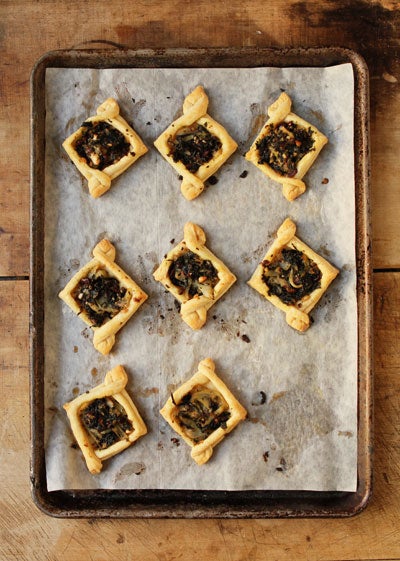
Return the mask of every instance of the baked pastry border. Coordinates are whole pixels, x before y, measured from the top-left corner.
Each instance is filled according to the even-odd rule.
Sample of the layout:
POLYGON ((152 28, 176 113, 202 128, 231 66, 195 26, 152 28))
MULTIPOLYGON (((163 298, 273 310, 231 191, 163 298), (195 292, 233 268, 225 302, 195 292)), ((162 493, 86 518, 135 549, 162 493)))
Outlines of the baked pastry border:
POLYGON ((106 375, 103 383, 88 391, 80 395, 73 400, 64 404, 63 406, 67 413, 73 434, 83 454, 88 470, 93 474, 97 474, 101 471, 103 461, 117 454, 131 445, 141 437, 147 433, 147 428, 134 403, 125 388, 127 384, 128 380, 127 374, 123 366, 118 365, 111 369, 106 375), (121 404, 132 424, 132 431, 128 433, 126 439, 118 441, 104 450, 98 450, 93 446, 86 430, 79 417, 79 413, 83 406, 93 401, 105 397, 111 397, 121 404))
POLYGON ((328 138, 313 125, 300 117, 291 111, 292 102, 290 97, 283 91, 276 101, 268 107, 268 119, 261 129, 245 156, 246 159, 252 163, 266 175, 271 179, 282 184, 282 193, 288 201, 292 201, 305 192, 306 186, 302 179, 311 167, 322 149, 328 142, 328 138), (297 164, 297 172, 295 176, 291 178, 283 175, 276 171, 266 163, 260 164, 257 144, 265 135, 265 131, 270 124, 278 125, 283 122, 293 122, 302 128, 311 129, 314 141, 313 149, 306 154, 297 164))
POLYGON ((206 358, 199 362, 197 371, 190 379, 185 382, 171 394, 166 403, 160 411, 160 413, 176 433, 180 435, 183 439, 191 448, 191 456, 198 465, 202 465, 208 461, 212 455, 214 447, 224 439, 226 435, 234 429, 247 415, 247 411, 239 402, 225 384, 218 376, 215 371, 215 364, 211 358, 206 358), (230 413, 230 417, 226 422, 226 428, 220 427, 210 434, 206 439, 199 443, 196 443, 186 435, 175 418, 174 414, 176 407, 184 396, 192 390, 196 385, 211 386, 222 395, 228 405, 230 413))
POLYGON ((115 342, 115 335, 122 328, 148 297, 148 296, 115 262, 116 250, 112 243, 107 239, 103 239, 97 244, 93 250, 94 259, 90 261, 75 274, 59 294, 59 296, 72 310, 77 315, 94 330, 93 343, 94 347, 100 352, 105 355, 110 352, 115 342), (127 306, 119 311, 115 316, 99 327, 95 327, 86 313, 82 311, 72 294, 78 283, 83 278, 94 269, 99 266, 105 269, 109 274, 117 279, 121 285, 131 293, 131 297, 127 306))
POLYGON ((204 182, 217 171, 236 150, 238 146, 228 133, 224 127, 207 114, 209 99, 202 86, 199 85, 190 93, 186 97, 183 104, 183 115, 171 123, 167 128, 154 142, 155 146, 161 154, 168 162, 183 178, 181 185, 181 191, 183 195, 187 200, 191 200, 197 197, 201 194, 205 187, 204 182), (195 123, 205 126, 210 133, 215 135, 220 141, 222 145, 220 149, 215 153, 211 160, 200 166, 198 170, 194 173, 190 172, 182 162, 175 162, 170 154, 170 148, 167 142, 174 136, 177 131, 183 127, 189 126, 195 123))
POLYGON ((199 329, 206 323, 207 317, 207 312, 228 290, 236 281, 236 277, 219 258, 214 255, 205 245, 206 241, 206 236, 204 230, 199 226, 191 222, 187 222, 184 227, 184 239, 172 249, 168 253, 154 273, 153 276, 157 281, 161 282, 164 286, 181 304, 180 313, 183 320, 193 329, 199 329), (180 255, 184 254, 188 249, 204 260, 209 260, 218 272, 219 281, 213 289, 214 297, 211 298, 205 295, 196 295, 191 298, 187 298, 185 294, 181 294, 178 287, 173 284, 169 277, 169 270, 171 263, 177 259, 180 255))
POLYGON ((285 312, 287 323, 293 328, 299 331, 306 331, 310 325, 310 319, 309 314, 326 291, 331 283, 339 273, 339 270, 318 254, 296 236, 296 225, 290 218, 286 218, 277 231, 276 238, 270 247, 248 282, 249 285, 256 290, 276 307, 285 312), (281 301, 278 296, 269 294, 268 287, 262 278, 264 270, 262 261, 272 261, 274 258, 284 247, 290 247, 298 250, 302 252, 316 263, 322 274, 320 282, 321 286, 292 305, 288 305, 281 301))
POLYGON ((64 141, 62 145, 72 161, 85 178, 87 179, 89 192, 94 198, 98 198, 110 189, 112 180, 116 178, 132 165, 137 160, 149 150, 139 136, 127 122, 123 118, 119 113, 120 109, 116 99, 109 98, 97 108, 97 115, 88 118, 84 121, 96 123, 102 121, 109 123, 122 134, 127 142, 131 145, 133 152, 124 156, 115 163, 100 170, 94 169, 89 166, 84 158, 80 156, 75 149, 75 142, 83 133, 85 128, 81 126, 78 130, 73 133, 64 141))

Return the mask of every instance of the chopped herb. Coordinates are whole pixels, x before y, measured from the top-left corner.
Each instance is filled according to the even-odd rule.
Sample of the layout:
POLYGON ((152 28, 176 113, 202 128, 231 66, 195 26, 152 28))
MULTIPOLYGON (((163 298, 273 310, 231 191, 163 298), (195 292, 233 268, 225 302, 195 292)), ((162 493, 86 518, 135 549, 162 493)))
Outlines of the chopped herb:
POLYGON ((105 449, 117 442, 126 438, 127 434, 133 430, 132 424, 127 415, 124 409, 112 396, 103 398, 95 399, 80 411, 80 418, 90 437, 93 443, 97 449, 105 449))
POLYGON ((297 166, 300 160, 308 153, 313 150, 314 142, 313 133, 311 127, 305 129, 291 121, 287 123, 283 122, 276 125, 271 124, 266 127, 265 134, 256 144, 259 155, 258 164, 267 164, 274 170, 284 176, 289 177, 294 177, 298 171, 297 166))
POLYGON ((216 151, 220 149, 222 145, 219 139, 208 131, 206 127, 195 122, 193 125, 179 129, 174 137, 171 137, 168 143, 170 150, 170 154, 175 162, 182 162, 191 173, 195 173, 202 165, 210 161, 216 151))
POLYGON ((87 164, 94 169, 102 170, 118 161, 129 153, 133 154, 130 143, 126 141, 125 137, 121 132, 111 125, 103 121, 93 122, 87 121, 82 124, 83 129, 83 133, 75 142, 75 149, 79 156, 85 159, 87 164))
POLYGON ((277 296, 282 302, 288 305, 293 305, 307 295, 311 294, 315 289, 319 288, 322 274, 317 264, 302 252, 296 249, 284 248, 271 262, 263 261, 263 279, 269 290, 269 294, 277 296))
POLYGON ((218 276, 218 272, 209 260, 204 260, 192 251, 188 250, 171 263, 168 273, 170 280, 174 285, 183 289, 182 292, 186 290, 189 299, 196 295, 208 295, 212 298, 213 289, 219 280, 218 276))
POLYGON ((203 386, 198 385, 183 397, 177 406, 176 417, 185 433, 196 443, 203 441, 213 432, 220 427, 226 428, 226 423, 230 417, 229 407, 223 396, 216 391, 203 386))
POLYGON ((73 297, 80 307, 81 312, 85 312, 92 323, 93 327, 99 327, 113 317, 127 305, 131 296, 126 288, 122 287, 117 279, 109 276, 107 272, 103 269, 99 269, 91 272, 88 276, 81 279, 72 294, 73 297))

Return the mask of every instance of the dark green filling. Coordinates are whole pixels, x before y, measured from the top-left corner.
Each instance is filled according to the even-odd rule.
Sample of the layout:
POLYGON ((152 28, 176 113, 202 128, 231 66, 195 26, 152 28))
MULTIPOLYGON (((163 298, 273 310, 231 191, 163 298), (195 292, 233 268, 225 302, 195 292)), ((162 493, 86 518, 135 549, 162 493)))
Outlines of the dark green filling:
POLYGON ((79 156, 83 157, 91 168, 101 170, 115 163, 130 152, 131 146, 122 133, 110 124, 104 121, 93 122, 87 121, 82 124, 83 129, 83 133, 75 142, 75 149, 79 156))
POLYGON ((304 297, 308 295, 321 286, 320 282, 322 277, 322 273, 316 263, 305 255, 304 253, 296 249, 285 248, 276 256, 272 262, 264 261, 262 264, 264 268, 263 275, 263 279, 269 290, 269 294, 277 296, 282 302, 288 305, 295 304, 304 297))
POLYGON ((177 406, 176 417, 185 434, 196 443, 203 441, 213 432, 220 427, 226 428, 226 423, 230 417, 230 413, 228 405, 222 395, 215 391, 202 386, 196 386, 192 391, 185 395, 177 406))
POLYGON ((126 288, 122 287, 117 279, 109 276, 105 270, 99 268, 99 270, 80 280, 72 295, 80 307, 87 315, 94 327, 99 327, 114 316, 128 304, 130 296, 126 288))
POLYGON ((188 250, 171 263, 168 274, 171 281, 174 285, 185 290, 190 298, 196 295, 201 295, 213 288, 219 282, 218 272, 209 260, 204 260, 192 251, 188 250))
POLYGON ((206 127, 195 122, 192 126, 181 128, 168 142, 170 150, 170 154, 175 162, 182 162, 191 173, 195 173, 202 165, 208 162, 212 159, 215 152, 220 149, 222 145, 219 139, 208 131, 206 127))
POLYGON ((106 397, 104 398, 96 399, 89 403, 85 408, 80 411, 80 417, 81 421, 88 432, 96 448, 100 450, 105 449, 117 442, 126 439, 128 433, 133 430, 132 424, 127 415, 123 407, 113 397, 106 397))
POLYGON ((314 142, 313 133, 311 127, 307 129, 299 126, 293 122, 284 122, 277 125, 271 124, 267 126, 264 136, 256 143, 259 155, 258 164, 266 164, 274 170, 284 176, 289 177, 294 177, 298 171, 297 168, 299 161, 308 153, 313 150, 314 142))

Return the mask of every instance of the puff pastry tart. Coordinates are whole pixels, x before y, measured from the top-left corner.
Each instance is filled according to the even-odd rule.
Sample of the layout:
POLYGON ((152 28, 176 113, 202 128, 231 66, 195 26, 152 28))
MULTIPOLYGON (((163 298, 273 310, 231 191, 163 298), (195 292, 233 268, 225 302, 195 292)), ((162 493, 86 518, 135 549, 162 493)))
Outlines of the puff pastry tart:
POLYGON ((89 471, 93 474, 100 473, 103 461, 117 454, 128 447, 141 437, 147 433, 147 428, 132 400, 125 389, 128 379, 125 369, 119 365, 108 372, 103 383, 64 405, 68 416, 73 434, 82 452, 89 471))
POLYGON ((109 353, 115 342, 115 335, 125 324, 149 296, 115 263, 116 248, 106 239, 104 239, 95 246, 93 253, 94 258, 72 277, 63 290, 59 293, 59 297, 88 325, 94 330, 93 344, 95 348, 104 355, 109 353))
POLYGON ((282 93, 279 97, 268 109, 269 118, 254 141, 245 157, 270 178, 282 184, 283 194, 287 200, 292 201, 305 192, 306 186, 302 179, 314 162, 321 150, 328 140, 317 128, 295 114, 291 112, 291 99, 286 93, 282 93))
POLYGON ((190 454, 198 465, 206 463, 210 458, 216 445, 246 417, 247 412, 217 375, 215 371, 215 365, 211 358, 206 358, 199 363, 197 372, 179 388, 173 392, 160 413, 170 425, 192 449, 190 454))
POLYGON ((184 225, 184 239, 168 253, 159 266, 153 274, 154 278, 165 286, 181 304, 180 313, 183 320, 193 329, 199 329, 205 324, 207 317, 207 312, 225 293, 237 279, 234 274, 205 246, 206 238, 205 234, 201 227, 193 223, 189 222, 184 225))
POLYGON ((338 270, 299 239, 295 236, 296 226, 292 220, 287 218, 277 231, 277 237, 258 266, 248 283, 252 287, 278 308, 286 313, 286 321, 293 328, 299 331, 306 331, 310 324, 309 314, 325 292, 330 284, 338 274, 338 270))
POLYGON ((90 194, 95 198, 99 197, 110 189, 111 181, 121 174, 148 150, 138 135, 126 121, 119 114, 120 109, 116 99, 109 98, 97 108, 97 116, 88 117, 81 127, 64 141, 63 146, 73 163, 87 180, 90 194))
POLYGON ((191 200, 199 196, 204 189, 204 182, 215 173, 237 148, 237 144, 222 126, 207 114, 208 98, 202 86, 198 86, 184 99, 183 110, 183 115, 173 122, 156 140, 154 144, 161 154, 182 177, 181 192, 187 200, 191 200))

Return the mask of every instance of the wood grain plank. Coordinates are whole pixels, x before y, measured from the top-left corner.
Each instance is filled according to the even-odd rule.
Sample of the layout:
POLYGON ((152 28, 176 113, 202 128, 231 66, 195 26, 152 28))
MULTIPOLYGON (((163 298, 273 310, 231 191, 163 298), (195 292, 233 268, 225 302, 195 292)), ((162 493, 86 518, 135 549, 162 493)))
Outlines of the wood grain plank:
POLYGON ((117 558, 121 561, 136 559, 143 561, 183 560, 192 558, 194 546, 198 558, 210 561, 263 561, 267 558, 286 561, 298 558, 312 561, 400 559, 400 376, 400 348, 398 344, 400 317, 400 273, 375 274, 375 381, 376 420, 375 493, 371 503, 363 513, 352 519, 322 520, 61 520, 50 518, 39 511, 31 501, 28 481, 29 447, 28 372, 28 283, 24 281, 0 281, 0 334, 0 380, 2 395, 0 414, 1 440, 0 457, 0 559, 26 561, 81 561, 84 555, 86 559, 101 561, 117 558))
POLYGON ((137 48, 228 46, 346 46, 359 51, 365 58, 371 71, 371 108, 372 190, 374 233, 374 266, 380 268, 400 267, 398 244, 400 238, 399 211, 399 159, 397 154, 400 137, 400 77, 399 44, 400 6, 397 0, 357 0, 353 2, 324 0, 305 2, 294 0, 273 0, 267 8, 257 0, 222 2, 198 0, 194 10, 192 3, 181 0, 127 2, 123 0, 114 1, 111 8, 108 0, 66 3, 55 0, 37 3, 32 0, 8 1, 0 2, 0 45, 2 56, 0 63, 1 74, 0 95, 1 148, 0 171, 0 276, 26 275, 29 267, 29 77, 32 66, 43 53, 53 49, 121 45, 137 48))

